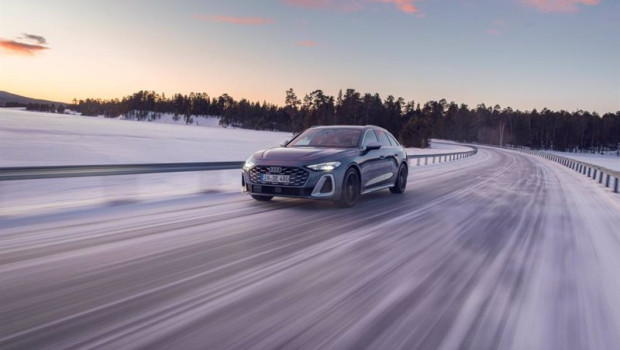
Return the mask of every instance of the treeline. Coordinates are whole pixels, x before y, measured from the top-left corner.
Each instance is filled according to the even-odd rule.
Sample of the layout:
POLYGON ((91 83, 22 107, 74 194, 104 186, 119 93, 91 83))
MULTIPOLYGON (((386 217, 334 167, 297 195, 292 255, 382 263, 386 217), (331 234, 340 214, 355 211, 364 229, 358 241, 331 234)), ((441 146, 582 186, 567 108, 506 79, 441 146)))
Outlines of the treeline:
POLYGON ((520 111, 507 107, 479 105, 473 107, 444 100, 427 102, 422 104, 390 96, 384 99, 378 94, 362 93, 350 88, 335 97, 326 94, 321 90, 314 91, 299 99, 292 88, 286 91, 285 106, 254 102, 244 99, 237 101, 226 93, 214 99, 205 93, 176 94, 170 97, 150 91, 141 91, 122 99, 104 100, 99 99, 75 100, 69 108, 90 116, 101 115, 112 117, 123 115, 139 119, 156 118, 159 113, 170 113, 190 124, 192 116, 220 116, 220 125, 260 130, 273 130, 298 132, 313 125, 352 124, 360 125, 371 124, 384 127, 396 136, 405 146, 426 147, 431 137, 466 142, 474 142, 486 144, 523 146, 538 149, 573 150, 578 149, 587 150, 617 149, 620 142, 620 112, 602 115, 579 110, 574 112, 544 110, 520 111))
POLYGON ((9 108, 25 108, 30 111, 37 111, 55 113, 64 113, 65 109, 65 105, 61 104, 57 105, 53 103, 52 104, 38 103, 28 103, 10 102, 6 102, 4 107, 9 108))

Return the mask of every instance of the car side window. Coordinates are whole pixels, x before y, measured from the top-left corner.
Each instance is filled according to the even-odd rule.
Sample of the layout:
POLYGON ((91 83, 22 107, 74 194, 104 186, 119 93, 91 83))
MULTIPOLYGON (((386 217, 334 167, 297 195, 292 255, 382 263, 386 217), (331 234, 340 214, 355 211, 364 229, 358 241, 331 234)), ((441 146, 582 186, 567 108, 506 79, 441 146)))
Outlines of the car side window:
POLYGON ((375 132, 379 141, 383 147, 391 147, 392 145, 387 135, 384 131, 380 130, 375 130, 375 132))
POLYGON ((388 134, 389 140, 390 140, 393 146, 400 147, 400 145, 396 139, 389 133, 388 134))
POLYGON ((371 142, 378 142, 377 138, 374 131, 372 130, 367 130, 364 136, 364 138, 362 143, 362 147, 364 147, 370 143, 371 142))

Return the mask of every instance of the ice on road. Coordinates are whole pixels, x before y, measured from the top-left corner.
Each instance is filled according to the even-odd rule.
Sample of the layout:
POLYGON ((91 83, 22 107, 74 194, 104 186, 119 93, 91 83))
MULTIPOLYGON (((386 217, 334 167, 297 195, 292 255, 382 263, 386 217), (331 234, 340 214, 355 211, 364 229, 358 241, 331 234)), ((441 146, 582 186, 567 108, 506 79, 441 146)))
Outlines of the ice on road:
POLYGON ((264 204, 237 193, 205 194, 155 203, 139 203, 59 215, 5 219, 0 224, 0 349, 58 349, 81 348, 122 349, 421 349, 620 349, 620 196, 556 163, 517 152, 484 148, 474 157, 434 166, 413 168, 406 193, 394 196, 387 191, 366 195, 355 208, 339 209, 323 202, 279 198, 264 204))

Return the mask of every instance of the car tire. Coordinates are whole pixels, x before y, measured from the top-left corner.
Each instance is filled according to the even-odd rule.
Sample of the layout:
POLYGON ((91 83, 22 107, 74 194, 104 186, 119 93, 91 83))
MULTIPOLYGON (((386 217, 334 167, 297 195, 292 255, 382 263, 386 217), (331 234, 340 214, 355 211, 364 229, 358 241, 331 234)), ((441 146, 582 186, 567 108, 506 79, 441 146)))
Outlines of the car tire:
POLYGON ((398 175, 395 182, 394 186, 390 188, 390 191, 395 194, 400 194, 404 192, 406 188, 407 184, 407 180, 408 172, 407 166, 405 164, 401 164, 398 171, 398 175))
POLYGON ((353 168, 349 168, 346 172, 343 179, 341 194, 340 198, 337 202, 339 206, 344 207, 350 207, 354 206, 357 202, 360 196, 360 186, 361 181, 358 172, 353 168))
POLYGON ((262 202, 270 201, 273 197, 274 196, 269 196, 255 195, 251 195, 252 198, 258 201, 264 201, 262 202))

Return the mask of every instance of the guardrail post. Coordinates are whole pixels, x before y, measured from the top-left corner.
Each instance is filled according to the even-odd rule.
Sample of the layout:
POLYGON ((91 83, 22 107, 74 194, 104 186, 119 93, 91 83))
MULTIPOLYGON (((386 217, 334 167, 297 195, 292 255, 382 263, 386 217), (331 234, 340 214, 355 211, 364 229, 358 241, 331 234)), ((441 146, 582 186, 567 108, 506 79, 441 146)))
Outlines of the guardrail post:
POLYGON ((417 166, 420 166, 420 158, 417 158, 417 166))
POLYGON ((425 165, 428 165, 428 157, 425 157, 425 165))
POLYGON ((615 177, 615 181, 614 192, 617 193, 619 192, 619 178, 617 177, 615 177))
POLYGON ((603 177, 603 172, 601 172, 603 171, 599 172, 599 183, 602 183, 603 177))
POLYGON ((605 174, 608 176, 606 178, 606 182, 605 187, 609 187, 610 185, 610 176, 611 178, 610 174, 605 174))

